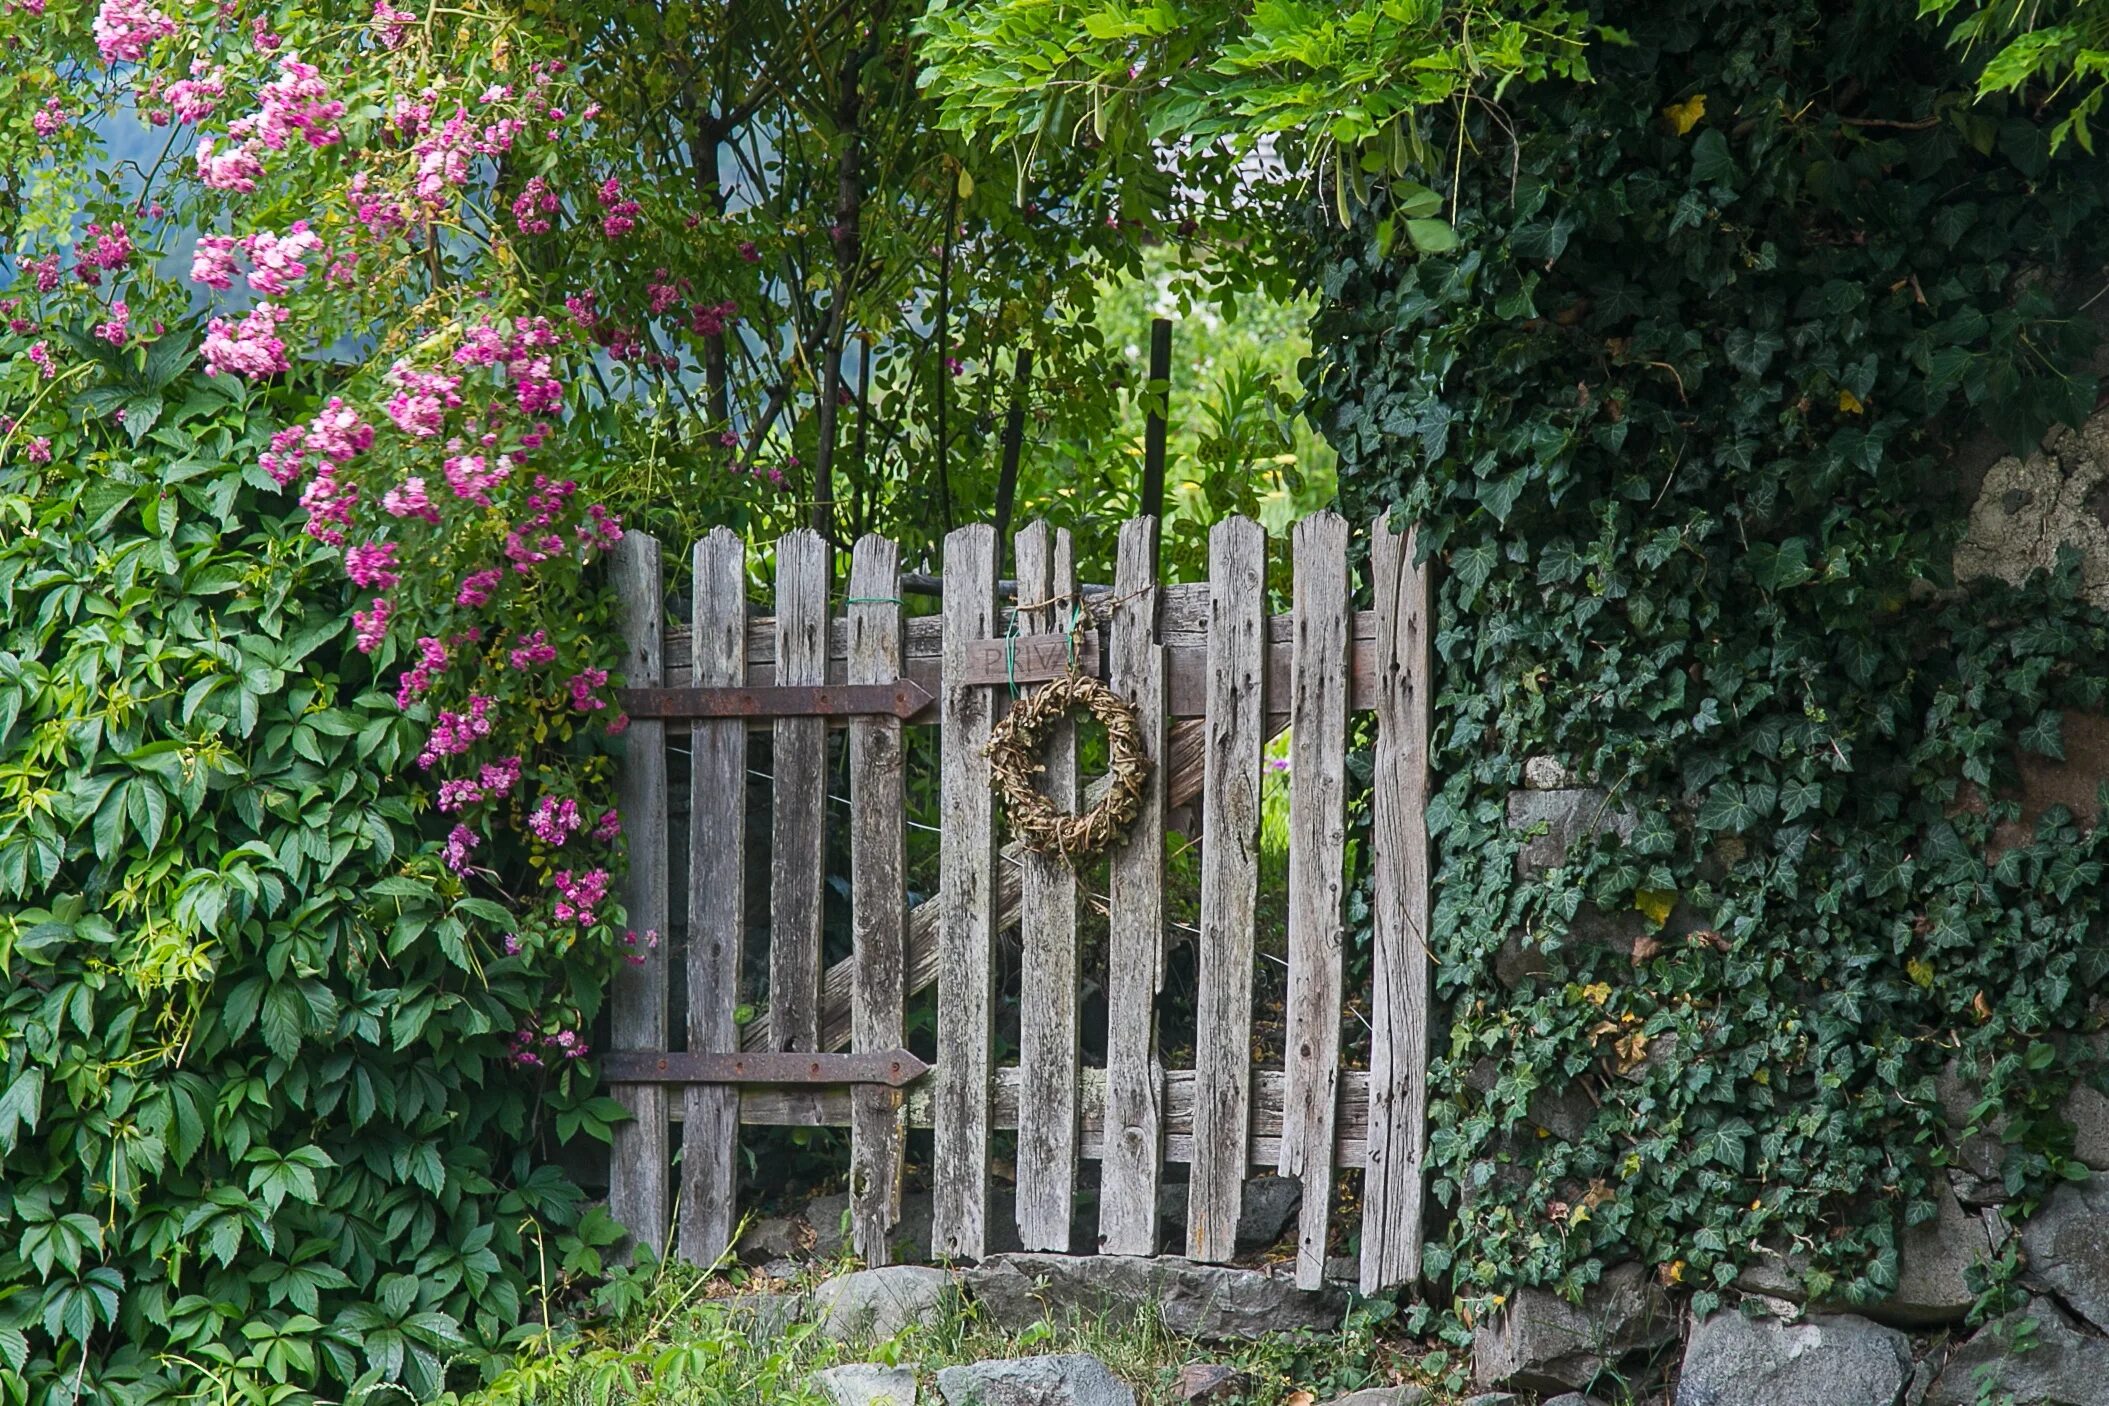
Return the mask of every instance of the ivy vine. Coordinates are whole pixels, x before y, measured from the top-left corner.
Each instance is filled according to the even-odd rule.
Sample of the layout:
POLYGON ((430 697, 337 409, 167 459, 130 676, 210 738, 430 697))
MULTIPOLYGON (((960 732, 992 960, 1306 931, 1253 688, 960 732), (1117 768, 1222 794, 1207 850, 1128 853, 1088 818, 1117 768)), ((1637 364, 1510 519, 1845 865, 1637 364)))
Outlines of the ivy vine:
POLYGON ((1419 174, 1455 211, 1460 247, 1447 257, 1393 253, 1426 189, 1402 183, 1340 227, 1329 208, 1310 217, 1325 301, 1307 377, 1316 421, 1337 449, 1350 516, 1402 505, 1440 559, 1435 954, 1449 1032, 1436 1051, 1433 1148, 1437 1196, 1452 1214, 1427 1259, 1469 1308, 1527 1282, 1577 1293, 1610 1263, 1638 1257, 1708 1311, 1764 1246, 1800 1250, 1814 1296, 1863 1303, 1895 1288, 1900 1233, 1936 1215, 1951 1138, 1934 1085, 1950 1065, 1984 1090, 1974 1122, 2005 1137, 2007 1194, 2023 1208, 2059 1176, 2082 1176, 2059 1101, 2097 1067, 2109 949, 2100 896, 2104 841, 2060 809, 2015 834, 2018 753, 2061 756, 2063 717, 2104 706, 2109 635, 2068 566, 2017 588, 1954 584, 1948 564, 1970 502, 1950 463, 1954 445, 1980 423, 2019 448, 2095 410, 2088 303, 2109 266, 2108 169, 2073 145, 2051 155, 2052 114, 2023 101, 1975 103, 1967 57, 1895 3, 1711 2, 1617 8, 1629 45, 1598 50, 1593 84, 1545 83, 1471 110, 1438 148, 1471 156, 1419 174), (1507 803, 1531 757, 1548 756, 1597 792, 1603 818, 1550 867, 1519 866, 1507 803), (1574 1122, 1546 1116, 1546 1101, 1580 1090, 1588 1104, 1574 1122))

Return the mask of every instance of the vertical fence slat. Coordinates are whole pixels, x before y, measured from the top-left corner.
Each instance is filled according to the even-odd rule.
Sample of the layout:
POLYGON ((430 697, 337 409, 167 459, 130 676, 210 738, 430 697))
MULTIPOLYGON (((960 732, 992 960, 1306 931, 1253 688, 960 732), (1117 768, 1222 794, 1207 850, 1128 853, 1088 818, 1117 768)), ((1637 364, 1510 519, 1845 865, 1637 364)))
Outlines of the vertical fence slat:
POLYGON ((988 687, 963 684, 971 643, 996 635, 996 538, 989 524, 974 524, 951 532, 945 540, 944 561, 941 742, 940 938, 933 1183, 933 1256, 940 1259, 980 1259, 986 1243, 992 1043, 994 807, 986 749, 992 724, 992 693, 988 687))
POLYGON ((1157 1254, 1159 1235, 1158 1193, 1163 1159, 1162 1077, 1155 1046, 1154 1006, 1163 978, 1164 746, 1164 654, 1155 641, 1157 596, 1155 566, 1158 523, 1151 517, 1126 522, 1120 534, 1109 648, 1109 682, 1138 712, 1151 765, 1144 804, 1127 838, 1114 850, 1110 864, 1108 962, 1107 1108, 1100 1205, 1100 1248, 1106 1253, 1147 1256, 1157 1254))
POLYGON ((1193 1156, 1186 1253, 1196 1260, 1227 1261, 1234 1255, 1248 1152, 1251 1081, 1251 1033, 1264 727, 1266 533, 1252 520, 1233 516, 1211 531, 1205 761, 1193 1156))
MULTIPOLYGON (((1022 857, 1020 1040, 1021 1081, 1017 1167, 1017 1222, 1026 1250, 1068 1252, 1077 1160, 1079 1040, 1078 1009, 1077 882, 1059 857, 1028 854, 1022 857)), ((1021 633, 1043 633, 1069 629, 1076 582, 1071 536, 1040 521, 1028 525, 1015 539, 1021 633)), ((1078 778, 1074 726, 1064 722, 1049 731, 1042 789, 1059 809, 1074 809, 1078 778)))
MULTIPOLYGON (((827 735, 825 718, 777 718, 773 726, 772 769, 773 783, 769 973, 772 1032, 778 1050, 816 1051, 819 1047, 822 912, 826 839, 825 826, 827 735)), ((777 542, 776 677, 778 685, 821 685, 827 683, 829 552, 825 540, 809 529, 798 529, 777 542)))
POLYGON ((1315 1289, 1323 1284, 1332 1188, 1342 1012, 1342 896, 1345 836, 1345 770, 1349 621, 1346 523, 1329 511, 1304 519, 1294 529, 1294 631, 1291 716, 1291 827, 1288 886, 1289 970, 1287 1025, 1287 1087, 1279 1170, 1303 1182, 1296 1280, 1300 1288, 1315 1289))
MULTIPOLYGON (((736 1021, 743 942, 747 775, 747 724, 742 718, 692 722, 686 1021, 688 1049, 697 1052, 738 1052, 741 1038, 736 1021)), ((681 1257, 697 1265, 713 1265, 731 1243, 736 1219, 739 1090, 729 1085, 690 1085, 684 1090, 679 1245, 681 1257)), ((746 667, 746 556, 741 537, 719 526, 693 552, 692 674, 695 687, 744 686, 746 667)))
POLYGON ((1432 622, 1429 567, 1415 564, 1417 533, 1395 534, 1381 517, 1372 527, 1372 574, 1377 618, 1375 706, 1379 728, 1374 755, 1372 835, 1374 888, 1372 1041, 1360 1280, 1365 1294, 1412 1282, 1420 1273, 1430 992, 1428 941, 1430 878, 1426 815, 1429 775, 1432 622))
MULTIPOLYGON (((858 1051, 894 1049, 903 1045, 906 901, 904 882, 904 762, 901 720, 888 716, 860 715, 850 723, 852 916, 855 972, 852 1000, 852 1047, 858 1051)), ((853 1095, 851 1141, 851 1208, 853 1249, 866 1264, 876 1267, 889 1261, 891 1235, 900 1218, 905 1103, 900 1089, 864 1085, 853 1095)), ((854 545, 847 608, 849 683, 895 683, 902 666, 902 609, 899 601, 898 546, 883 537, 868 534, 854 545)))
MULTIPOLYGON (((667 930, 669 857, 664 723, 639 720, 627 728, 617 801, 632 857, 623 892, 629 924, 639 932, 667 930)), ((634 1239, 663 1254, 669 1219, 668 1109, 663 1085, 616 1086, 615 1095, 633 1116, 614 1130, 609 1213, 634 1239)), ((631 530, 618 542, 610 568, 620 601, 625 677, 631 686, 663 685, 663 577, 658 542, 648 534, 631 530)), ((620 1050, 661 1050, 666 1047, 668 986, 665 959, 647 947, 642 965, 619 965, 612 987, 611 1045, 620 1050)))

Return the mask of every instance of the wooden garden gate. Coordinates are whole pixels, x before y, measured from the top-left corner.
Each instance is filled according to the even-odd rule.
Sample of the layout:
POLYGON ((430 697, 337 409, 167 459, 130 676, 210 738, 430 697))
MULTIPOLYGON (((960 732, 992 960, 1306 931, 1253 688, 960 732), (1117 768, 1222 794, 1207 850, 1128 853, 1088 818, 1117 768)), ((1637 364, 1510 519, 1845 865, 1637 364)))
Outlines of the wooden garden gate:
MULTIPOLYGON (((996 531, 975 524, 945 538, 940 615, 904 620, 897 546, 874 535, 854 545, 842 618, 830 619, 830 553, 816 534, 797 530, 776 545, 776 615, 750 618, 742 539, 720 528, 694 548, 692 629, 667 629, 659 544, 633 531, 617 549, 631 721, 620 790, 632 861, 625 901, 635 929, 670 932, 668 728, 686 731, 690 779, 685 937, 624 968, 613 997, 609 1077, 634 1118, 617 1129, 610 1208, 632 1232, 702 1265, 721 1256, 735 1229, 739 1124, 849 1126, 852 1246, 867 1263, 884 1263, 899 1214, 905 1126, 933 1127, 934 1257, 977 1260, 989 1245, 990 1132, 1016 1129, 1017 1233, 1027 1249, 1069 1253, 1079 1158, 1101 1161, 1099 1250, 1122 1255, 1160 1252, 1159 1192, 1166 1161, 1190 1163, 1187 1256, 1229 1260, 1248 1170, 1271 1167, 1304 1183, 1296 1281, 1321 1283, 1337 1171, 1363 1169, 1360 1283, 1367 1292, 1419 1275, 1428 1010, 1427 796, 1429 589, 1409 536, 1371 525, 1371 610, 1352 609, 1347 523, 1327 512, 1293 528, 1293 613, 1266 615, 1264 530, 1239 517, 1213 528, 1208 583, 1158 585, 1155 520, 1123 524, 1112 589, 1079 592, 1070 535, 1035 522, 1016 537, 1013 613, 1000 611, 996 531), (1105 1067, 1079 1067, 1079 882, 1059 861, 1002 847, 985 746, 1011 691, 1060 674, 1073 660, 1102 674, 1142 715, 1153 768, 1142 816, 1109 860, 1105 1067), (1287 1028, 1283 1068, 1252 1068, 1263 747, 1290 727, 1287 1028), (1374 971, 1367 1069, 1344 1068, 1342 934, 1351 712, 1373 710, 1374 971), (1163 1068, 1153 1013, 1164 974, 1166 812, 1198 803, 1202 834, 1195 1068, 1163 1068), (773 730, 767 1011, 740 1025, 749 728, 773 730), (904 725, 940 727, 940 891, 910 909, 904 888, 904 725), (829 722, 848 726, 853 955, 822 970, 829 722), (995 943, 1013 925, 1020 930, 1019 1064, 994 1064, 995 943), (904 1000, 935 982, 939 1014, 933 1068, 904 1050, 904 1000), (680 1043, 669 1024, 670 959, 685 963, 680 1043)), ((1078 801, 1074 732, 1049 747, 1043 785, 1058 802, 1078 801)))

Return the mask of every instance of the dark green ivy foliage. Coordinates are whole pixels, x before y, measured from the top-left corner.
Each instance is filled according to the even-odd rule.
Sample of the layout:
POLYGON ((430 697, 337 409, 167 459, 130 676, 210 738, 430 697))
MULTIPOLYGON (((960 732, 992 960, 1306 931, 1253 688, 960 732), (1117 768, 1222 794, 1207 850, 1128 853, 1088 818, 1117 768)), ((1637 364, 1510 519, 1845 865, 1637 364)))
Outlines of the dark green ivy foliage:
MULTIPOLYGON (((343 573, 255 465, 264 431, 238 389, 192 376, 176 384, 147 444, 106 450, 84 443, 49 469, 0 476, 0 1403, 350 1400, 427 1398, 538 1314, 538 1283, 559 1271, 566 1229, 579 1225, 579 1190, 533 1155, 546 1109, 574 1128, 606 1116, 606 1100, 550 1099, 507 1059, 507 1043, 554 988, 597 993, 605 972, 582 952, 558 971, 501 954, 504 912, 444 870, 405 774, 424 736, 353 647, 343 573)), ((596 1267, 574 1239, 574 1264, 596 1267)))
POLYGON ((2104 706, 2109 634, 2063 579, 1956 592, 1946 567, 1967 507, 1942 465, 1974 421, 2023 444, 2095 407, 2081 303, 2109 269, 2109 165, 2075 151, 2048 156, 2049 116, 1968 101, 1969 74, 1905 3, 1735 2, 1609 7, 1634 44, 1597 52, 1594 85, 1538 87, 1471 115, 1453 178, 1461 247, 1452 257, 1409 259, 1384 203, 1320 234, 1325 301, 1310 378, 1317 421, 1337 448, 1351 516, 1403 504, 1440 560, 1435 952, 1449 1035, 1437 1037, 1433 1153, 1438 1198, 1455 1213, 1428 1260, 1467 1303, 1531 1282, 1575 1292, 1609 1263, 1639 1257, 1710 1308, 1761 1243, 1808 1250, 1814 1294, 1863 1301, 1894 1286, 1900 1231, 1934 1215, 1946 1139, 1932 1081, 1949 1060, 1984 1083, 1979 1125, 2005 1125, 2008 1188, 2021 1204, 2078 1167, 2057 1104, 2090 1064, 2109 952, 2102 916, 2102 841, 2055 811, 2017 848, 1988 846, 2020 748, 2058 757, 2064 713, 2104 706), (1578 843, 1562 868, 1519 882, 1504 801, 1534 753, 1595 779, 1635 827, 1578 843), (1532 1101, 1580 1084, 1594 1107, 1579 1138, 1540 1129, 1532 1101), (1495 977, 1495 954, 1518 933, 1548 971, 1511 989, 1495 977), (1586 935, 1623 924, 1647 933, 1637 955, 1586 935))

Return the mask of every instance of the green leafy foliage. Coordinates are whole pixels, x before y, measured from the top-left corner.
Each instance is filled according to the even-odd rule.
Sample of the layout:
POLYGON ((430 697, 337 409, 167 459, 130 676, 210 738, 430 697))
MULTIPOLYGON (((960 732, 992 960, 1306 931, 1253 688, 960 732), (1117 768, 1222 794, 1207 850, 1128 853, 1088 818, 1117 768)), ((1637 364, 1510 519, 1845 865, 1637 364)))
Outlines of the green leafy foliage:
POLYGON ((2066 714, 2102 708, 2109 633, 2067 569, 2020 589, 1952 586, 1947 568, 1971 489, 1943 464, 1975 420, 2016 446, 2093 411, 2089 325, 2075 313, 2108 265, 2102 163, 2075 147, 2051 157, 2051 115, 1974 101, 1964 57, 1887 5, 1771 1, 1619 8, 1632 47, 1593 51, 1597 83, 1516 89, 1499 117, 1475 108, 1448 140, 1486 158, 1423 176, 1451 184, 1461 247, 1444 257, 1387 256, 1382 201, 1342 232, 1330 208, 1309 215, 1325 297, 1308 383, 1354 516, 1402 506, 1440 560, 1435 956, 1451 1032, 1435 1067, 1434 1188, 1452 1215, 1428 1261, 1471 1304, 1528 1281, 1576 1292, 1612 1261, 1639 1257, 1708 1308, 1762 1243, 1802 1245, 1818 1295, 1864 1301, 1895 1285, 1898 1235, 1934 1212, 1949 1138, 1933 1080, 1951 1060, 1983 1087, 1980 1126, 2005 1129, 2007 1185, 2020 1206, 2078 1166, 2057 1103, 2078 1079, 2095 1078, 2109 960, 2097 887, 2106 844, 2057 808, 2024 826, 2011 790, 2020 753, 2060 754, 2066 714), (1520 879, 1504 802, 1535 753, 1594 779, 1634 828, 1578 844, 1561 866, 1520 879), (1543 1131, 1533 1097, 1580 1083, 1592 1099, 1579 1137, 1543 1131), (1481 1061, 1534 1076, 1473 1081, 1481 1061))
POLYGON ((501 909, 440 864, 414 759, 425 731, 351 645, 347 588, 327 552, 280 516, 284 499, 254 465, 263 434, 228 383, 157 371, 151 356, 137 390, 167 400, 145 446, 69 438, 53 467, 0 480, 0 1239, 0 1402, 157 1401, 216 1382, 229 1399, 276 1402, 432 1395, 517 1330, 540 1245, 576 1222, 578 1191, 534 1156, 544 1118, 584 1097, 568 1070, 547 1086, 509 1059, 508 1041, 557 995, 592 1002, 604 976, 583 945, 567 956, 506 955, 501 909))

